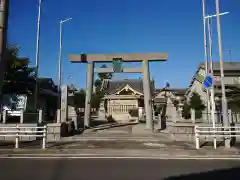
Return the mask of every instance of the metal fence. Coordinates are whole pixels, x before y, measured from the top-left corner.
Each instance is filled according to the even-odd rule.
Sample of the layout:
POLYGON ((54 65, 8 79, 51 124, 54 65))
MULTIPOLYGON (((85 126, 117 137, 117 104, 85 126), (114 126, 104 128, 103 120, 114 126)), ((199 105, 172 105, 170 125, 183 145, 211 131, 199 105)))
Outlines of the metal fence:
POLYGON ((35 127, 26 127, 17 125, 14 127, 5 126, 1 127, 0 132, 0 137, 15 137, 15 148, 19 148, 20 138, 23 137, 42 137, 42 149, 45 149, 46 147, 46 142, 47 130, 47 126, 35 127))
POLYGON ((240 136, 240 127, 233 126, 223 127, 217 127, 219 126, 213 127, 209 127, 205 126, 199 127, 200 126, 195 126, 195 135, 196 149, 199 149, 200 147, 200 137, 209 137, 213 138, 214 148, 215 150, 217 147, 217 137, 228 138, 236 137, 240 136))

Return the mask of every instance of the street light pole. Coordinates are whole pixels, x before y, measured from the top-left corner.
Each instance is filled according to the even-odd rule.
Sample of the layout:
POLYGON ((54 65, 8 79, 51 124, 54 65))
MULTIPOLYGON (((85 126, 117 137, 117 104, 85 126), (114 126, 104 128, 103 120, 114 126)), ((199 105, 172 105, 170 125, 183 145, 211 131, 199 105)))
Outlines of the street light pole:
MULTIPOLYGON (((205 76, 207 76, 208 72, 208 61, 207 46, 207 42, 206 27, 205 10, 205 0, 202 0, 202 4, 203 18, 204 34, 204 52, 205 68, 205 76)), ((207 100, 207 120, 209 121, 210 104, 209 97, 209 91, 207 88, 206 92, 207 100)))
MULTIPOLYGON (((223 121, 224 129, 227 130, 229 130, 225 128, 227 127, 229 126, 228 113, 228 107, 226 98, 225 87, 224 78, 223 61, 222 45, 221 32, 220 18, 219 7, 219 0, 216 0, 216 9, 217 25, 218 37, 219 55, 220 61, 219 59, 220 65, 221 82, 222 90, 222 111, 223 121)), ((225 146, 226 148, 230 148, 230 139, 225 137, 225 146)))
POLYGON ((39 54, 40 38, 40 26, 41 14, 42 0, 39 0, 38 12, 37 29, 36 46, 36 55, 35 62, 36 60, 35 69, 35 74, 36 78, 35 89, 34 106, 35 110, 37 110, 38 93, 38 81, 39 65, 39 54))
POLYGON ((58 66, 58 92, 59 92, 61 91, 62 77, 61 78, 62 70, 62 24, 60 20, 60 38, 59 49, 60 47, 59 51, 58 66))
POLYGON ((64 23, 72 19, 73 18, 67 18, 69 19, 61 20, 60 23, 60 36, 59 49, 60 47, 59 51, 58 66, 58 89, 59 93, 61 91, 62 79, 62 27, 63 23, 64 23))

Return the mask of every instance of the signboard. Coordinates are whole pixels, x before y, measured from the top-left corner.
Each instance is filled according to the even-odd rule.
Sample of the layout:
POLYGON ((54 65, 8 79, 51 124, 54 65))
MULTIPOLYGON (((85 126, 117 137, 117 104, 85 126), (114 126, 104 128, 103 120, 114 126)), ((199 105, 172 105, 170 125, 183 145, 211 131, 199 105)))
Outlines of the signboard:
POLYGON ((212 76, 208 75, 209 76, 206 76, 203 82, 203 86, 206 88, 210 88, 211 87, 213 83, 213 79, 212 76))
POLYGON ((7 94, 3 95, 3 106, 2 104, 3 110, 14 110, 16 111, 25 110, 27 105, 27 95, 21 95, 9 94, 5 95, 7 94))
POLYGON ((113 58, 113 71, 116 73, 121 73, 122 71, 122 59, 120 58, 113 58))
POLYGON ((16 104, 16 110, 25 110, 26 109, 27 101, 27 96, 25 95, 17 95, 16 98, 17 99, 16 104))

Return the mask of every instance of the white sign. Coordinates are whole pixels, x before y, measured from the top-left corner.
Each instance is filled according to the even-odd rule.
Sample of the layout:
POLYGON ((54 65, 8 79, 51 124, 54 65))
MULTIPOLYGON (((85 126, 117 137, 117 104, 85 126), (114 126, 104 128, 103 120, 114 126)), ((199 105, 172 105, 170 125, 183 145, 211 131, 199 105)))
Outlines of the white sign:
POLYGON ((24 110, 26 109, 27 101, 27 96, 25 95, 20 95, 10 94, 6 94, 8 95, 3 95, 3 110, 9 110, 13 111, 15 110, 19 111, 20 110, 24 110))
POLYGON ((26 108, 27 100, 27 96, 25 95, 19 95, 15 96, 17 97, 16 105, 16 109, 19 110, 25 110, 26 108))

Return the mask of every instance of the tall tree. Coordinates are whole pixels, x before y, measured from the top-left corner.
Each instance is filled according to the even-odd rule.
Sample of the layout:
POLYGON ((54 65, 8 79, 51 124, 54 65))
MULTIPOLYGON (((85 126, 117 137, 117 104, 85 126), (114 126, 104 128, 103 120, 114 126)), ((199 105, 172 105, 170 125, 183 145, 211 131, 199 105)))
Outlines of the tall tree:
MULTIPOLYGON (((94 84, 96 88, 96 93, 98 94, 102 93, 100 91, 102 83, 105 79, 112 79, 113 75, 113 73, 98 73, 98 78, 96 79, 94 84)), ((100 67, 101 68, 107 68, 107 67, 105 64, 100 67)))
POLYGON ((6 70, 4 80, 3 89, 3 93, 7 93, 9 94, 14 93, 18 94, 23 93, 28 93, 26 94, 32 93, 34 89, 34 85, 36 81, 34 73, 34 68, 29 67, 29 59, 25 57, 19 57, 19 48, 16 46, 7 45, 6 59, 6 70))
POLYGON ((200 95, 198 93, 194 92, 191 97, 190 102, 190 107, 195 110, 196 116, 195 114, 196 118, 201 118, 202 116, 202 112, 205 108, 205 106, 202 101, 200 95))

